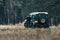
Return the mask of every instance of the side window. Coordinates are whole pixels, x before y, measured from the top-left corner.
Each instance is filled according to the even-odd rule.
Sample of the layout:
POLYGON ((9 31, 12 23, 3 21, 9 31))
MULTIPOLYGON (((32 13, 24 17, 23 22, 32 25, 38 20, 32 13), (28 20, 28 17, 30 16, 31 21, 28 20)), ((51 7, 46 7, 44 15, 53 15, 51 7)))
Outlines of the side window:
POLYGON ((34 18, 34 15, 31 16, 34 18))
POLYGON ((46 18, 49 18, 48 14, 47 13, 46 18))

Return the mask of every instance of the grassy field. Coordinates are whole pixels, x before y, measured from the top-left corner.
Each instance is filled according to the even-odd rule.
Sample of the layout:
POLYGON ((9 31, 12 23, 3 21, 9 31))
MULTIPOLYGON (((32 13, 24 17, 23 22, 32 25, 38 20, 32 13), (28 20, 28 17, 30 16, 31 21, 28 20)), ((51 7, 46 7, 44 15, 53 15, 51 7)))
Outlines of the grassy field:
POLYGON ((34 28, 27 28, 29 29, 25 28, 23 27, 25 26, 18 24, 20 25, 17 24, 15 25, 0 25, 0 40, 60 40, 60 27, 57 27, 53 26, 49 28, 43 29, 45 28, 38 28, 32 29, 34 28))

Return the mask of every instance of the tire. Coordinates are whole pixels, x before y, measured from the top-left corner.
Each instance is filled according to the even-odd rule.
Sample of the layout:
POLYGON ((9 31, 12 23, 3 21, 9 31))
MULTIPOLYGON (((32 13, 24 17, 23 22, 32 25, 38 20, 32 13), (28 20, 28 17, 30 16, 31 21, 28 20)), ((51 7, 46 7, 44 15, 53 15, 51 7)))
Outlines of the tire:
POLYGON ((44 28, 49 28, 49 26, 50 25, 46 24, 45 23, 44 28))
POLYGON ((29 26, 27 22, 25 23, 24 24, 25 28, 28 28, 29 26))
POLYGON ((29 22, 25 22, 24 24, 25 28, 31 28, 33 26, 29 24, 31 23, 29 22))

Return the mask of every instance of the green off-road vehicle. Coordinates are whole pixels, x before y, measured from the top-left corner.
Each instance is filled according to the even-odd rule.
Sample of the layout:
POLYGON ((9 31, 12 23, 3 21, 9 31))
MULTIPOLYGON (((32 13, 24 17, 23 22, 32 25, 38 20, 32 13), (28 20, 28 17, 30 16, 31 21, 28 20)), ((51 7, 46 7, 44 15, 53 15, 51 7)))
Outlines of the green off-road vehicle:
POLYGON ((48 28, 49 26, 49 20, 48 13, 46 12, 33 12, 29 14, 30 15, 25 18, 26 22, 24 24, 25 27, 28 28, 37 28, 35 27, 39 28, 44 27, 44 28, 48 28))

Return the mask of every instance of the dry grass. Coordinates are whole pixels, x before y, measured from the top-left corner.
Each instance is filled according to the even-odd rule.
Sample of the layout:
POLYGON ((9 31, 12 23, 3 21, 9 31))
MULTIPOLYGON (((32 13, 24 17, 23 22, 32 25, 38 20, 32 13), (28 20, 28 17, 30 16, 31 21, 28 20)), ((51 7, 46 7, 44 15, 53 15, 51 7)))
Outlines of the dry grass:
POLYGON ((0 37, 1 39, 0 40, 50 40, 49 35, 46 34, 49 34, 46 29, 45 31, 42 29, 37 29, 39 30, 35 29, 17 29, 19 30, 15 29, 13 30, 8 30, 2 31, 4 30, 0 31, 0 37), (42 30, 42 31, 41 32, 41 30, 42 30))
POLYGON ((19 29, 24 28, 26 27, 22 26, 25 24, 18 23, 20 24, 11 25, 13 24, 7 25, 0 25, 0 29, 16 29, 21 28, 19 29))
POLYGON ((49 28, 43 29, 45 28, 34 28, 36 29, 30 28, 28 29, 24 28, 23 24, 18 24, 14 25, 0 25, 0 40, 60 40, 60 26, 57 27, 53 26, 49 28))

